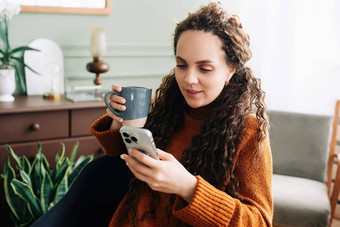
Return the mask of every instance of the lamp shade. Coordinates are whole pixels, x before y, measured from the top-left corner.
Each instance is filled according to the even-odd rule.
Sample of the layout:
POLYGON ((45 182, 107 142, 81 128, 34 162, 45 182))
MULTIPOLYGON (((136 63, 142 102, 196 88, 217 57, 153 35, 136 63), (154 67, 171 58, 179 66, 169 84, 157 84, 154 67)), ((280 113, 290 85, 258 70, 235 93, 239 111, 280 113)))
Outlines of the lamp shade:
POLYGON ((104 28, 92 28, 91 30, 92 32, 90 44, 90 52, 93 57, 103 57, 105 53, 106 49, 106 29, 104 28))

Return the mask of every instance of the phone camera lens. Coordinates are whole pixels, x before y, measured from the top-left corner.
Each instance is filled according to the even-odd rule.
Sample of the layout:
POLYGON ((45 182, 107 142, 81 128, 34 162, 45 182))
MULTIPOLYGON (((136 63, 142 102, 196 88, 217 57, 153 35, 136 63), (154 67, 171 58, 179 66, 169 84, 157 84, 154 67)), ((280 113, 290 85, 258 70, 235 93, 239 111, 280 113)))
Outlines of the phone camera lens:
POLYGON ((132 141, 130 139, 126 138, 125 141, 130 144, 132 141))
POLYGON ((124 132, 123 135, 125 137, 129 137, 129 134, 124 132))
POLYGON ((136 144, 137 142, 138 141, 136 137, 131 137, 131 140, 135 142, 136 144))

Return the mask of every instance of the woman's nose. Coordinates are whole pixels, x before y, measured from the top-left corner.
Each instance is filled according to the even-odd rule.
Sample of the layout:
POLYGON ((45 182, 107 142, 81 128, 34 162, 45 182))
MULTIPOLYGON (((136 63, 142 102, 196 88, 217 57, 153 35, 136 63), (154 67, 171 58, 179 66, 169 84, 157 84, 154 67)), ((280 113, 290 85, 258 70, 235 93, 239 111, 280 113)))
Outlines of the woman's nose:
POLYGON ((194 84, 198 83, 197 72, 196 74, 195 70, 190 70, 190 68, 187 72, 187 73, 185 77, 185 82, 189 84, 194 84))

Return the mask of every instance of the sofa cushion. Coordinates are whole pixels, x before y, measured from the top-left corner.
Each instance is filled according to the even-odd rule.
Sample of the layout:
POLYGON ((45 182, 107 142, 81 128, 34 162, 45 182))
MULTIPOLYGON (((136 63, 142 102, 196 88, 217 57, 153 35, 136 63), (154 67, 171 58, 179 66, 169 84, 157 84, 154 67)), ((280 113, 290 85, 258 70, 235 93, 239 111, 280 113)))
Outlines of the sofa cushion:
POLYGON ((272 183, 274 206, 274 214, 273 225, 294 227, 297 226, 306 226, 310 227, 315 226, 319 227, 328 226, 328 220, 330 213, 330 205, 327 192, 327 188, 325 183, 309 179, 282 175, 277 174, 273 174, 273 185, 272 183))
POLYGON ((326 181, 326 174, 328 155, 331 127, 331 116, 326 116, 306 114, 275 111, 268 111, 270 126, 270 134, 269 132, 273 161, 273 171, 274 173, 294 176, 308 178, 324 182, 326 181))

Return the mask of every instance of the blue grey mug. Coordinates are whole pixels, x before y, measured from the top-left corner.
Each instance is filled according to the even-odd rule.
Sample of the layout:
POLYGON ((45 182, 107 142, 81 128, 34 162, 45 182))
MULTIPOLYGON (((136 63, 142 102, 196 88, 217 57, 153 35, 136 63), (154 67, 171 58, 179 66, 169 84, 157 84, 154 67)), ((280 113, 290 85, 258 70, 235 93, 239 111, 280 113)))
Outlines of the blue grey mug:
POLYGON ((116 115, 123 118, 124 121, 129 120, 133 120, 137 119, 146 118, 149 112, 151 96, 152 94, 152 89, 146 88, 144 87, 128 86, 126 87, 122 87, 122 91, 118 92, 113 90, 106 92, 104 99, 106 106, 116 115), (122 111, 112 108, 110 104, 110 99, 109 99, 112 94, 114 94, 125 98, 126 100, 125 107, 126 105, 126 110, 122 111))

